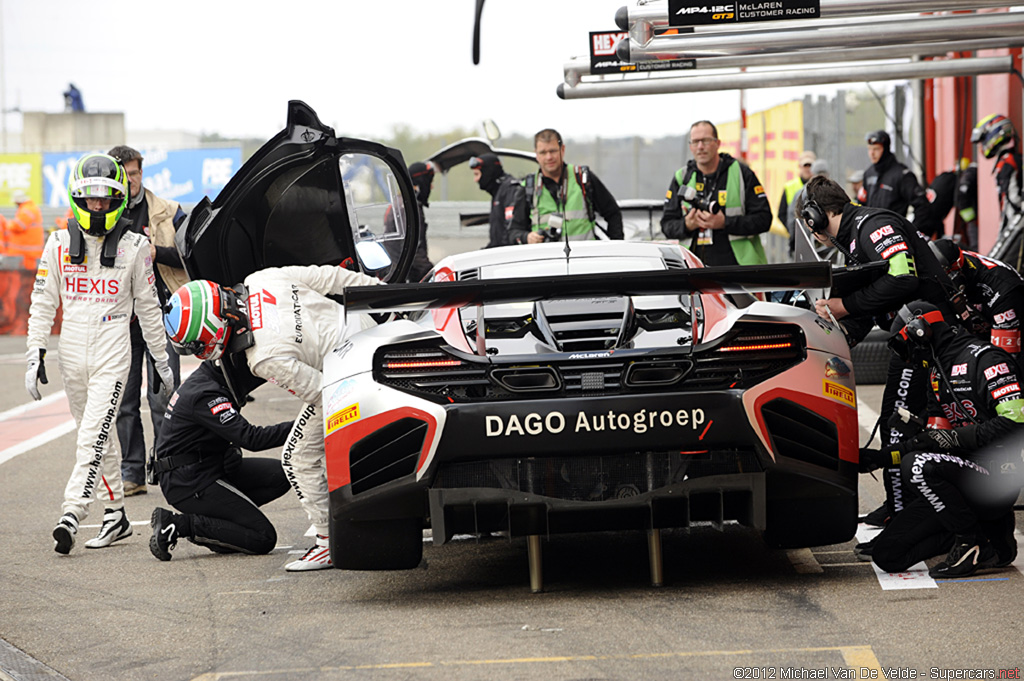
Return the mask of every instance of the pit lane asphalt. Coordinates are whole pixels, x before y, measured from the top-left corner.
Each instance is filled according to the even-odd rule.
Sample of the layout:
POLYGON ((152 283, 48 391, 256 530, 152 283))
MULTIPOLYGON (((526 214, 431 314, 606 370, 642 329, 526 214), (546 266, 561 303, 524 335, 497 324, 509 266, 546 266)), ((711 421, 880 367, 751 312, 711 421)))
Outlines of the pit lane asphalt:
MULTIPOLYGON (((783 678, 787 671, 901 667, 928 677, 928 669, 1013 669, 1021 664, 1020 641, 1024 639, 1024 577, 1015 568, 928 589, 882 591, 870 564, 855 561, 852 542, 809 551, 820 571, 801 572, 787 552, 769 550, 755 533, 736 527, 664 533, 665 587, 649 587, 645 536, 640 532, 557 537, 544 541, 545 594, 529 592, 525 540, 467 541, 444 547, 425 546, 426 568, 394 573, 340 572, 286 573, 282 566, 309 544, 305 517, 292 493, 264 508, 279 531, 279 547, 268 556, 220 556, 182 541, 168 564, 156 561, 147 548, 152 508, 164 504, 158 488, 125 501, 136 534, 104 550, 86 550, 82 543, 96 533, 101 514, 95 504, 70 557, 55 554, 51 534, 73 459, 73 432, 0 463, 0 640, 0 679, 66 678, 75 681, 163 680, 418 679, 457 681, 481 679, 730 679, 746 667, 746 678, 783 678)), ((22 389, 24 337, 0 337, 0 413, 28 402, 22 389)), ((300 404, 273 387, 263 386, 244 413, 257 424, 292 419, 300 404)), ((872 510, 883 498, 880 484, 862 475, 861 509, 872 510)), ((57 365, 51 352, 45 396, 62 390, 57 365)), ((858 398, 877 410, 881 386, 863 386, 858 398)))

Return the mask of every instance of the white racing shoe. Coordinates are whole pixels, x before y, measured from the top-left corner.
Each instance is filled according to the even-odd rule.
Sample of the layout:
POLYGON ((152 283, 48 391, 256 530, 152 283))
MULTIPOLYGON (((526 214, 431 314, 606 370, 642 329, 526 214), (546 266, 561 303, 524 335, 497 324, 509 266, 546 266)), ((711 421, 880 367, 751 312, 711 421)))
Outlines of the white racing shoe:
POLYGON ((288 571, 306 571, 313 570, 328 569, 333 567, 330 556, 329 540, 327 536, 316 534, 316 544, 311 548, 299 559, 289 563, 284 567, 288 571))
POLYGON ((56 543, 54 549, 58 553, 66 555, 69 554, 74 545, 79 523, 77 517, 73 514, 69 512, 63 515, 53 530, 52 535, 56 543))
POLYGON ((105 509, 102 526, 97 536, 85 542, 85 547, 90 549, 107 547, 113 543, 132 535, 133 531, 131 526, 122 507, 117 509, 105 509))

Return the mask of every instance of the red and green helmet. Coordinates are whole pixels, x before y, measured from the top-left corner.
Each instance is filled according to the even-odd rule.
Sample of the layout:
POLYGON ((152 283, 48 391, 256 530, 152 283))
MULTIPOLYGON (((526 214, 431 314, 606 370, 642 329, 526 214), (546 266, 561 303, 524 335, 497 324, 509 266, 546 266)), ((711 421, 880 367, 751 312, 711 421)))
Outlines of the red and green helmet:
POLYGON ((221 287, 214 282, 207 280, 194 280, 182 286, 172 295, 165 308, 164 325, 170 340, 179 354, 192 354, 203 360, 214 360, 221 357, 230 333, 230 327, 221 315, 222 296, 221 287))
POLYGON ((129 195, 129 181, 124 167, 114 158, 105 154, 94 153, 85 155, 77 162, 69 176, 68 185, 68 199, 74 217, 83 230, 94 236, 104 236, 114 228, 127 206, 129 195), (109 205, 105 209, 93 211, 88 208, 87 202, 89 198, 98 199, 109 199, 109 205))

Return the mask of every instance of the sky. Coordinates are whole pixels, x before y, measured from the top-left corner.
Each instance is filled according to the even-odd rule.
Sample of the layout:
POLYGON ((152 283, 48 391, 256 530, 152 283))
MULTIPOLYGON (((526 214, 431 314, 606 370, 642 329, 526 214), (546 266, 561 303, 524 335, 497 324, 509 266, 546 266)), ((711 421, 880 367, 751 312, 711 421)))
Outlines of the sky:
MULTIPOLYGON (((566 60, 587 53, 589 31, 615 30, 614 14, 627 0, 487 0, 483 9, 481 65, 472 65, 473 0, 264 1, 206 0, 148 1, 2 0, 3 106, 8 110, 62 112, 63 92, 72 81, 82 93, 87 112, 124 112, 129 131, 163 129, 267 139, 284 127, 287 100, 302 99, 342 136, 386 139, 397 125, 419 132, 444 132, 456 127, 479 131, 483 119, 493 119, 504 133, 530 134, 552 126, 568 138, 642 136, 650 138, 685 133, 696 119, 726 122, 740 118, 738 91, 563 101, 556 94, 566 60)), ((752 112, 835 88, 826 87, 747 90, 747 110, 752 112)), ((20 130, 20 115, 8 113, 7 129, 20 130)))

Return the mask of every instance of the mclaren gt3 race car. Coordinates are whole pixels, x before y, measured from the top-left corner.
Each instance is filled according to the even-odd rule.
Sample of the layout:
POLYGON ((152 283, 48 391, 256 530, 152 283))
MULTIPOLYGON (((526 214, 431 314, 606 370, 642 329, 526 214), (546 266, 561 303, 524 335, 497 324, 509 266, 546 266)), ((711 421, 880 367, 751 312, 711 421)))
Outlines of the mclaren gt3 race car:
POLYGON ((435 546, 458 534, 503 532, 515 537, 602 530, 677 528, 734 521, 762 531, 773 546, 802 547, 850 540, 856 528, 858 435, 854 377, 844 334, 806 309, 758 300, 750 292, 829 286, 828 264, 706 268, 688 251, 672 243, 572 242, 498 248, 447 257, 436 266, 428 283, 346 290, 347 311, 404 311, 404 317, 354 335, 325 360, 323 391, 333 564, 346 569, 405 569, 421 563, 423 527, 430 527, 435 546))
MULTIPOLYGON (((675 528, 735 521, 760 530, 773 545, 796 547, 846 541, 856 526, 858 441, 854 375, 845 338, 837 328, 802 307, 759 301, 752 293, 828 288, 834 275, 827 263, 707 268, 679 245, 648 242, 579 242, 513 246, 455 255, 439 262, 425 284, 404 283, 421 229, 412 186, 401 152, 369 141, 339 137, 303 102, 289 102, 287 126, 252 156, 214 200, 200 202, 175 240, 189 275, 232 287, 260 268, 290 265, 339 265, 377 274, 389 285, 345 290, 347 314, 400 312, 401 316, 352 335, 323 360, 323 394, 333 563, 352 570, 413 568, 421 562, 424 527, 432 528, 434 544, 444 544, 456 534, 500 532, 529 537, 584 531, 675 528)), ((230 345, 223 362, 245 356, 230 345)))

